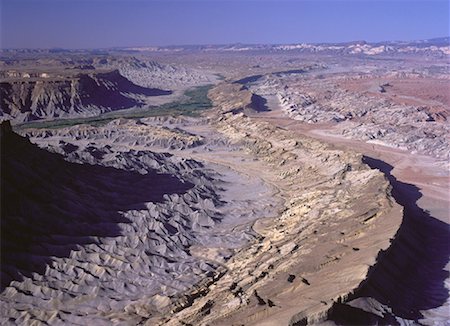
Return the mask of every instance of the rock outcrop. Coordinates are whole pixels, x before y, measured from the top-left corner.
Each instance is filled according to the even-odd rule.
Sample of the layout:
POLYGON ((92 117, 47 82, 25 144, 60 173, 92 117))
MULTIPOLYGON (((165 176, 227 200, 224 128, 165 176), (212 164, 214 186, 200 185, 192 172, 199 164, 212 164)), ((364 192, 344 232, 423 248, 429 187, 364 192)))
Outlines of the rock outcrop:
POLYGON ((0 62, 1 119, 12 119, 14 124, 31 120, 92 116, 117 110, 133 108, 93 118, 19 125, 1 125, 1 324, 186 325, 299 325, 319 323, 332 324, 437 324, 448 320, 448 223, 433 219, 446 213, 446 169, 449 154, 448 129, 448 39, 409 43, 364 43, 333 44, 194 46, 96 50, 4 50, 0 62), (208 88, 212 105, 203 97, 208 88), (361 149, 365 156, 347 148, 361 149), (197 90, 190 87, 210 84, 197 90))
MULTIPOLYGON (((450 156, 450 144, 446 136, 450 133, 450 128, 447 122, 450 112, 443 103, 431 100, 422 104, 412 104, 400 103, 402 96, 396 94, 391 98, 377 96, 369 91, 363 92, 349 91, 338 85, 345 82, 347 78, 333 76, 318 78, 310 75, 300 79, 295 79, 288 76, 278 76, 271 74, 267 74, 250 87, 251 91, 263 97, 268 96, 276 96, 282 109, 287 116, 294 120, 310 124, 333 126, 334 133, 345 137, 428 155, 447 161, 450 156)), ((435 84, 449 85, 446 80, 436 80, 435 84)), ((412 95, 403 97, 411 101, 412 95)))
POLYGON ((382 174, 365 166, 357 154, 334 150, 317 141, 305 138, 297 138, 288 132, 265 123, 257 122, 241 113, 233 114, 233 110, 248 105, 249 93, 238 85, 223 85, 210 92, 216 106, 216 112, 211 114, 210 118, 215 117, 215 125, 222 134, 241 146, 257 162, 240 164, 240 168, 249 171, 255 168, 259 176, 277 188, 279 197, 286 199, 282 213, 274 218, 258 220, 252 227, 261 236, 231 257, 226 263, 227 272, 215 282, 202 282, 194 289, 182 295, 169 313, 161 318, 150 318, 146 324, 176 325, 180 322, 203 325, 211 324, 220 325, 240 324, 251 325, 280 325, 310 323, 326 319, 335 302, 340 302, 360 286, 367 276, 369 267, 377 263, 376 258, 379 252, 388 248, 401 222, 401 208, 390 198, 390 187, 382 174))
POLYGON ((47 119, 86 116, 93 116, 106 112, 145 105, 145 97, 150 96, 170 95, 171 91, 139 86, 131 82, 120 74, 118 69, 110 72, 82 74, 66 78, 51 77, 53 78, 23 79, 0 82, 0 112, 3 119, 12 119, 16 122, 22 122, 40 119, 47 119))
MULTIPOLYGON (((66 158, 39 148, 12 132, 8 122, 2 125, 2 153, 1 216, 2 262, 1 323, 8 324, 41 322, 56 323, 90 323, 98 325, 117 323, 135 324, 166 311, 176 295, 189 289, 200 281, 213 282, 224 272, 223 262, 231 256, 236 248, 243 245, 255 236, 248 223, 256 218, 270 213, 274 206, 271 189, 251 179, 244 177, 245 181, 232 170, 204 164, 198 161, 145 150, 132 149, 127 139, 122 142, 116 138, 97 138, 93 142, 78 135, 78 140, 70 136, 47 149, 65 154, 66 158), (236 186, 249 195, 244 196, 235 192, 236 186), (250 189, 259 190, 252 196, 250 189)), ((118 124, 123 130, 134 125, 118 124)))

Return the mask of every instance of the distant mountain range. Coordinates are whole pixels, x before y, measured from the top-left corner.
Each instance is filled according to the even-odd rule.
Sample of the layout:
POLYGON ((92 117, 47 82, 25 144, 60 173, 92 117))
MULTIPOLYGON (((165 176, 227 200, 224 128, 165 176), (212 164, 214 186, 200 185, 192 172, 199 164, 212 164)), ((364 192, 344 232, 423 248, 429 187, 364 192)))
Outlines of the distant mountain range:
POLYGON ((372 43, 364 41, 357 41, 341 43, 312 43, 274 44, 244 44, 238 43, 234 44, 214 45, 194 45, 172 46, 137 47, 117 48, 114 49, 121 51, 152 52, 168 52, 189 51, 212 52, 230 52, 253 51, 267 51, 271 52, 292 51, 311 53, 350 54, 375 55, 384 54, 415 54, 420 53, 425 54, 446 55, 450 55, 450 37, 432 38, 431 39, 414 41, 396 41, 378 42, 372 43))
POLYGON ((242 52, 249 51, 253 52, 266 51, 272 52, 293 51, 309 53, 364 55, 399 54, 422 54, 442 56, 450 55, 450 37, 441 37, 424 40, 406 41, 368 42, 362 40, 342 43, 303 43, 281 44, 246 44, 240 43, 216 45, 218 44, 202 45, 146 46, 128 47, 117 47, 105 49, 96 49, 74 50, 57 48, 49 49, 4 49, 0 51, 4 53, 13 52, 66 53, 82 51, 91 54, 106 54, 112 51, 127 52, 180 52, 184 51, 193 52, 242 52))

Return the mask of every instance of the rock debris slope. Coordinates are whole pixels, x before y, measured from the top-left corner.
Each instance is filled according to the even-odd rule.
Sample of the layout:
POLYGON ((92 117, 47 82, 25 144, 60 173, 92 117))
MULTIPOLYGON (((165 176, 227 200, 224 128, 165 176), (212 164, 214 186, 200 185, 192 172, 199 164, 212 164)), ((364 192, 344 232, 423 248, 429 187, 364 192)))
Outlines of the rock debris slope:
POLYGON ((118 59, 108 63, 106 66, 117 67, 121 74, 136 84, 146 87, 158 87, 168 89, 173 89, 181 87, 204 85, 214 83, 217 78, 217 76, 210 73, 179 65, 163 64, 159 62, 132 57, 124 60, 118 59))
MULTIPOLYGON (((284 113, 291 119, 310 124, 320 124, 334 127, 334 133, 349 138, 361 140, 366 142, 410 151, 435 157, 446 162, 450 156, 450 144, 447 136, 450 132, 450 128, 448 122, 449 110, 444 101, 430 100, 426 101, 410 96, 395 94, 389 97, 392 88, 408 83, 420 85, 422 77, 402 78, 386 74, 373 79, 373 87, 381 87, 379 80, 388 79, 391 83, 385 83, 387 91, 379 92, 369 88, 365 91, 348 90, 345 83, 356 84, 369 83, 365 80, 370 78, 366 75, 362 75, 351 78, 346 76, 329 76, 318 78, 312 74, 294 78, 288 75, 280 76, 269 74, 260 78, 259 82, 251 86, 252 91, 262 96, 276 97, 284 113)), ((442 92, 447 92, 449 88, 448 80, 442 78, 433 80, 431 86, 422 81, 425 87, 435 87, 442 92)), ((419 86, 417 92, 421 93, 419 86)))
POLYGON ((37 148, 15 134, 5 131, 2 139, 8 144, 12 140, 23 145, 19 152, 5 144, 4 187, 12 190, 3 196, 21 196, 22 205, 8 204, 5 208, 5 225, 19 215, 17 230, 26 229, 30 236, 21 249, 16 247, 15 238, 5 238, 5 246, 14 248, 18 254, 4 257, 2 273, 8 276, 1 299, 6 322, 49 321, 53 323, 117 323, 176 324, 180 321, 196 324, 225 324, 242 322, 246 324, 311 322, 324 319, 335 302, 344 298, 364 280, 379 251, 387 248, 399 225, 401 217, 400 208, 391 198, 389 185, 380 173, 365 166, 358 155, 331 149, 317 141, 296 138, 281 129, 251 119, 243 114, 256 109, 253 95, 240 85, 223 85, 210 93, 217 107, 205 119, 169 118, 149 118, 136 121, 116 120, 100 127, 78 126, 56 130, 32 130, 22 131, 42 147, 64 155, 66 159, 37 148), (27 184, 19 177, 18 166, 28 171, 27 184), (28 214, 23 207, 34 207, 38 215, 28 214), (39 162, 47 162, 44 168, 29 168, 39 162), (76 233, 88 220, 90 226, 76 233), (31 191, 15 190, 20 185, 31 191), (37 209, 45 201, 45 209, 37 209), (97 227, 106 223, 110 228, 97 227), (56 225, 45 229, 42 225, 56 225))
POLYGON ((35 323, 65 324, 90 323, 98 325, 124 322, 131 325, 165 311, 175 295, 190 288, 202 280, 214 280, 223 270, 222 264, 237 248, 256 236, 246 223, 272 210, 272 190, 253 179, 238 175, 229 168, 208 166, 194 160, 174 157, 170 154, 131 149, 121 150, 114 142, 80 143, 61 142, 51 149, 67 154, 68 163, 60 155, 50 153, 31 144, 25 139, 13 133, 5 122, 2 126, 2 250, 2 272, 3 290, 1 296, 2 324, 35 323), (233 188, 239 178, 242 186, 260 190, 256 196, 235 197, 233 188), (246 208, 254 211, 255 217, 248 215, 246 208))
POLYGON ((365 166, 357 154, 330 149, 320 142, 304 138, 300 139, 285 131, 265 123, 256 122, 242 113, 233 114, 248 106, 249 92, 238 85, 224 85, 216 88, 210 95, 216 106, 216 111, 210 118, 215 119, 213 123, 223 135, 242 147, 253 158, 252 162, 241 163, 240 167, 248 172, 252 171, 277 188, 281 197, 285 199, 283 212, 275 218, 259 219, 252 227, 260 236, 248 246, 243 248, 224 264, 228 271, 215 282, 203 282, 180 297, 173 307, 170 314, 157 318, 150 318, 146 324, 176 325, 182 323, 197 325, 281 325, 317 322, 326 319, 334 303, 342 300, 359 287, 366 278, 370 266, 375 264, 378 253, 388 248, 401 222, 401 207, 390 198, 390 187, 382 174, 365 166))
POLYGON ((4 81, 0 83, 0 101, 1 115, 5 118, 14 119, 15 123, 40 119, 62 118, 81 116, 91 116, 106 112, 142 106, 146 103, 144 98, 152 96, 170 95, 171 91, 154 88, 146 88, 133 83, 121 75, 117 69, 109 72, 82 73, 74 76, 64 77, 39 78, 30 80, 24 78, 11 81, 4 81))
POLYGON ((261 102, 246 88, 236 84, 222 84, 209 93, 216 107, 203 118, 161 117, 130 120, 119 119, 98 127, 83 125, 60 129, 22 130, 39 148, 12 132, 6 123, 2 127, 2 204, 2 232, 14 234, 4 237, 2 263, 3 291, 0 295, 3 323, 34 323, 65 324, 69 323, 175 325, 183 322, 197 325, 218 324, 273 325, 317 322, 326 319, 336 302, 342 301, 361 286, 380 251, 388 248, 401 222, 401 208, 391 197, 389 184, 381 173, 364 165, 360 155, 331 148, 315 140, 297 136, 251 117, 258 114, 261 102), (23 234, 28 234, 25 241, 16 241, 23 234))

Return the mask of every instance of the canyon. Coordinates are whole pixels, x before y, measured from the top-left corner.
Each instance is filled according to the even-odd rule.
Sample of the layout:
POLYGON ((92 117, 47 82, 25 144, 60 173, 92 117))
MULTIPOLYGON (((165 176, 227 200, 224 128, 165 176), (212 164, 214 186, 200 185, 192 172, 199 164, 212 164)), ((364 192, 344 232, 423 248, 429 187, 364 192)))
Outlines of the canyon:
POLYGON ((224 46, 111 49, 108 53, 24 51, 1 53, 1 231, 1 324, 190 325, 422 324, 433 325, 447 323, 449 303, 449 199, 449 111, 448 46, 440 39, 418 44, 343 44, 256 46, 224 46))

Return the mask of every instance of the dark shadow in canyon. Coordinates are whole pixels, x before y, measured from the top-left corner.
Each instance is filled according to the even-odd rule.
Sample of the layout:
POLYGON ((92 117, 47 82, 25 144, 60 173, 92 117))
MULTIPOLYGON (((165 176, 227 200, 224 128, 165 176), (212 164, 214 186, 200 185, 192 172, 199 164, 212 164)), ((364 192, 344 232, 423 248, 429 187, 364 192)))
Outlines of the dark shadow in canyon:
POLYGON ((251 99, 251 103, 249 104, 247 109, 249 109, 253 110, 253 111, 247 112, 245 112, 249 110, 244 110, 245 113, 253 113, 254 110, 255 111, 259 113, 260 112, 266 112, 270 111, 270 110, 267 105, 267 100, 263 97, 256 94, 252 94, 251 99))
POLYGON ((99 243, 99 238, 122 236, 120 223, 130 223, 121 212, 133 209, 145 209, 145 202, 162 202, 165 194, 182 194, 194 186, 169 174, 159 174, 153 171, 143 175, 138 173, 98 165, 78 164, 65 161, 61 155, 48 152, 32 144, 25 138, 13 133, 8 122, 1 125, 1 250, 1 291, 14 280, 22 280, 24 276, 30 277, 33 273, 44 274, 47 265, 52 262, 53 257, 68 257, 71 251, 87 244, 99 243))
POLYGON ((399 324, 395 317, 417 321, 423 317, 420 311, 441 307, 449 297, 448 290, 445 286, 445 281, 449 276, 449 272, 444 269, 449 260, 450 253, 449 244, 450 234, 449 225, 433 217, 429 213, 418 206, 417 201, 422 195, 418 187, 399 181, 391 174, 392 166, 378 159, 364 156, 362 161, 372 168, 383 172, 392 185, 392 195, 398 203, 404 207, 404 214, 402 223, 390 248, 386 251, 379 254, 377 258, 378 263, 370 269, 368 278, 355 293, 349 296, 346 303, 356 299, 371 298, 375 299, 386 307, 376 310, 376 314, 352 307, 345 303, 338 303, 334 305, 329 318, 339 324, 351 325, 370 324, 399 324), (382 312, 383 317, 378 316, 382 312))
POLYGON ((256 82, 257 81, 264 76, 262 75, 255 75, 251 76, 248 76, 238 80, 234 81, 233 84, 240 84, 245 85, 256 82))

